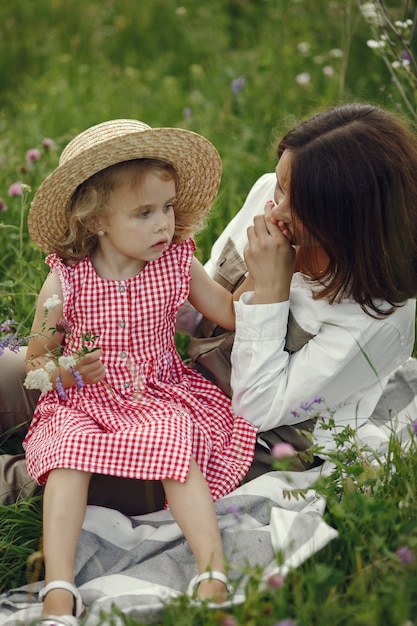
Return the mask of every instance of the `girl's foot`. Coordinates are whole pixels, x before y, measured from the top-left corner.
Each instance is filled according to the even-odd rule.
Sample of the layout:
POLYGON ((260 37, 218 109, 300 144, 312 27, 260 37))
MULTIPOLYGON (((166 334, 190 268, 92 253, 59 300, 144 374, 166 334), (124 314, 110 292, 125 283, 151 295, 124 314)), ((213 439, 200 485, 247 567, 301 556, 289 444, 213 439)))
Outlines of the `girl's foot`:
POLYGON ((73 584, 66 581, 58 580, 50 583, 43 588, 39 593, 39 599, 44 602, 43 606, 42 615, 38 623, 46 625, 54 621, 58 624, 71 624, 71 626, 78 623, 77 619, 84 613, 85 609, 83 605, 81 597, 77 589, 73 584))
POLYGON ((245 599, 244 596, 232 596, 232 592, 228 582, 227 576, 223 572, 215 571, 207 571, 197 575, 190 581, 187 592, 188 597, 191 598, 192 602, 197 604, 206 603, 209 608, 223 608, 243 603, 245 599))
POLYGON ((58 588, 48 592, 45 598, 43 608, 43 614, 60 616, 58 615, 75 615, 75 603, 73 594, 67 590, 58 588))
POLYGON ((223 603, 227 601, 229 597, 229 591, 227 581, 225 582, 213 578, 201 581, 196 589, 196 597, 202 600, 206 600, 214 603, 219 604, 223 603))

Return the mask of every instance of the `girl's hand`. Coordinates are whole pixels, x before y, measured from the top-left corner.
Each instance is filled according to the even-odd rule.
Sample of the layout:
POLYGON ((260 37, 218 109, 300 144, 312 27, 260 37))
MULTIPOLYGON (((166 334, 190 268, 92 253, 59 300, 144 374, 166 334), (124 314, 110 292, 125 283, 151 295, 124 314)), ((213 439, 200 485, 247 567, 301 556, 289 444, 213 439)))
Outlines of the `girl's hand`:
POLYGON ((253 225, 247 229, 248 241, 244 251, 245 262, 254 284, 255 293, 253 302, 256 304, 287 301, 289 297, 290 285, 295 266, 295 251, 290 242, 291 236, 284 222, 280 223, 271 217, 272 200, 266 204, 264 215, 255 216, 253 225))
POLYGON ((98 349, 88 353, 80 359, 75 368, 81 375, 85 384, 90 384, 97 383, 105 377, 106 373, 104 366, 101 360, 102 350, 98 349))

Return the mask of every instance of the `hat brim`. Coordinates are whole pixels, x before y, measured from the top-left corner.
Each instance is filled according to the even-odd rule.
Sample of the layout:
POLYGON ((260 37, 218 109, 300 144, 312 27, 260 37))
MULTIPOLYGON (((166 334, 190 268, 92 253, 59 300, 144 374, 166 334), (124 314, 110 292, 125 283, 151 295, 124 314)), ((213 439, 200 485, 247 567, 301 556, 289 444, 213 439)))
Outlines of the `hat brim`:
POLYGON ((163 160, 171 164, 176 171, 178 178, 176 209, 176 231, 182 240, 192 235, 203 221, 216 197, 221 179, 221 159, 216 149, 208 140, 194 132, 183 129, 164 127, 126 133, 92 145, 57 167, 43 182, 38 189, 31 204, 28 219, 29 234, 36 245, 48 254, 59 250, 60 244, 66 237, 68 218, 67 213, 72 196, 79 185, 98 172, 114 164, 134 159, 151 158, 163 160))

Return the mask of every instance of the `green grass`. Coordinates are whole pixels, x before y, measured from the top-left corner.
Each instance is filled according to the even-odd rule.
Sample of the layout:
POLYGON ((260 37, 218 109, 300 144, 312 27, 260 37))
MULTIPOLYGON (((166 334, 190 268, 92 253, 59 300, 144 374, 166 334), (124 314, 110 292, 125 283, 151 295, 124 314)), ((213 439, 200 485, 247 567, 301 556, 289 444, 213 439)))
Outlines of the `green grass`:
MULTIPOLYGON (((203 134, 217 146, 223 160, 223 176, 219 195, 205 229, 197 237, 199 256, 204 262, 215 239, 239 208, 251 186, 260 175, 275 168, 273 146, 280 134, 300 118, 324 107, 351 100, 368 101, 410 114, 381 56, 366 47, 366 41, 375 35, 364 21, 354 0, 185 0, 179 4, 173 0, 18 0, 0 3, 0 196, 8 209, 0 214, 0 321, 10 318, 18 320, 20 336, 29 333, 37 293, 47 272, 43 256, 29 241, 26 226, 27 209, 36 187, 57 162, 61 150, 72 136, 94 123, 117 117, 135 117, 155 126, 181 126, 203 134), (31 189, 23 198, 8 196, 9 186, 18 180, 27 183, 31 189), (25 155, 30 148, 40 148, 41 159, 28 166, 25 155), (244 77, 243 89, 233 92, 233 80, 244 77), (43 138, 51 138, 55 145, 50 151, 42 147, 43 138), (311 79, 303 85, 298 77, 308 73, 311 79)), ((262 572, 252 570, 246 604, 231 615, 200 614, 186 604, 169 606, 160 624, 272 625, 291 617, 299 626, 358 625, 408 626, 417 622, 417 560, 405 566, 395 552, 405 545, 417 555, 417 458, 415 442, 408 452, 400 451, 393 441, 389 460, 376 471, 358 461, 349 468, 339 466, 334 478, 318 487, 327 497, 326 521, 339 530, 339 538, 287 577, 284 586, 259 592, 257 583, 262 572)), ((0 507, 0 589, 8 589, 43 576, 39 554, 41 519, 37 501, 24 500, 11 507, 0 507)), ((403 19, 407 0, 389 1, 391 20, 403 19)), ((404 82, 409 100, 415 105, 415 86, 404 82)), ((137 626, 135 620, 115 615, 114 622, 137 626)), ((12 445, 19 447, 19 442, 2 440, 0 452, 12 445)))

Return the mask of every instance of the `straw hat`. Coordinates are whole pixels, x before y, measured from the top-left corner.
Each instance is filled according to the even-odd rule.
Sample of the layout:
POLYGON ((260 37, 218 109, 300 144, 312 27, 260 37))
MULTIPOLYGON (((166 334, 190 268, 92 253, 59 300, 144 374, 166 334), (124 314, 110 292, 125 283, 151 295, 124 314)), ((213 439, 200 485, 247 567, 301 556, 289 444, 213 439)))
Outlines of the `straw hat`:
POLYGON ((78 186, 94 174, 114 164, 132 159, 154 158, 169 162, 175 168, 178 177, 176 213, 176 232, 184 239, 194 233, 208 212, 217 194, 221 176, 221 159, 216 149, 207 139, 191 131, 175 128, 152 128, 143 122, 127 119, 118 119, 95 125, 75 137, 62 152, 58 167, 43 181, 33 199, 28 218, 29 233, 35 244, 48 254, 59 249, 59 243, 65 239, 71 198, 78 186))

